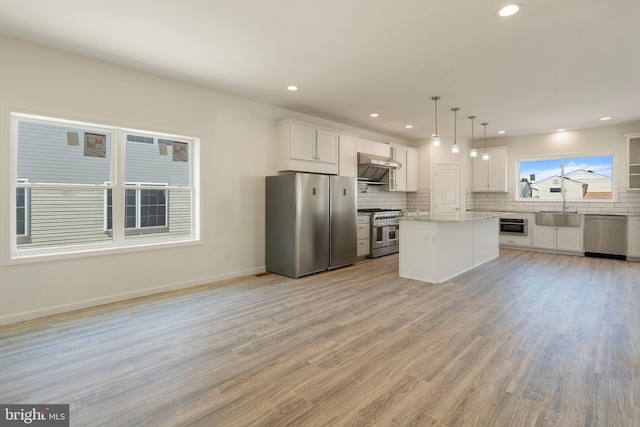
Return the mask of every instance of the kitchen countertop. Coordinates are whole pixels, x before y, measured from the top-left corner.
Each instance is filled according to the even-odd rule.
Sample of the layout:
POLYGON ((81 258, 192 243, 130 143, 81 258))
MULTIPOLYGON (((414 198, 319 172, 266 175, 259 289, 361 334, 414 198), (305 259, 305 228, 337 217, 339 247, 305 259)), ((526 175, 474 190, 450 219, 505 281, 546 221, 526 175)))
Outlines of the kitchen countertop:
POLYGON ((440 222, 462 222, 478 220, 512 215, 516 212, 500 212, 478 211, 465 211, 467 212, 462 212, 459 218, 443 217, 429 214, 406 217, 402 217, 401 220, 406 221, 440 222))

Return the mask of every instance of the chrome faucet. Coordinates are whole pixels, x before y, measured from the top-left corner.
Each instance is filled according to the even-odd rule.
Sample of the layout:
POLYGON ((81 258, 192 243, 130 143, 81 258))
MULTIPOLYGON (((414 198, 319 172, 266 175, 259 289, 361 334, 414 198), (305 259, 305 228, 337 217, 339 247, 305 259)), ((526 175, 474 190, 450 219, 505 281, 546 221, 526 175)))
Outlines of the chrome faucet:
POLYGON ((568 206, 566 204, 566 189, 563 189, 562 194, 562 202, 563 200, 562 211, 565 212, 568 208, 568 206))

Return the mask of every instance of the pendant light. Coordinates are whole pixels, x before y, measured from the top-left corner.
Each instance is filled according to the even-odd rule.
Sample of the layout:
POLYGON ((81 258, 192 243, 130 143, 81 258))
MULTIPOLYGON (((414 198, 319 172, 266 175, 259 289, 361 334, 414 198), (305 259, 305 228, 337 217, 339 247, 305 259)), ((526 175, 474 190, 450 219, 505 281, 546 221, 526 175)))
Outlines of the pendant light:
POLYGON ((468 117, 471 121, 471 142, 470 157, 477 157, 477 149, 474 148, 474 129, 473 120, 477 117, 475 116, 468 116, 468 117))
POLYGON ((488 124, 489 123, 485 122, 481 124, 484 128, 484 152, 482 158, 484 160, 489 160, 489 154, 487 153, 486 142, 486 127, 488 124))
POLYGON ((441 144, 440 136, 439 136, 437 128, 437 102, 440 98, 439 96, 435 96, 431 98, 434 102, 435 106, 435 132, 432 138, 432 142, 433 146, 440 146, 441 144))
POLYGON ((451 153, 454 154, 458 154, 459 152, 459 146, 457 143, 457 111, 460 109, 456 107, 451 109, 454 111, 454 142, 451 148, 451 153))

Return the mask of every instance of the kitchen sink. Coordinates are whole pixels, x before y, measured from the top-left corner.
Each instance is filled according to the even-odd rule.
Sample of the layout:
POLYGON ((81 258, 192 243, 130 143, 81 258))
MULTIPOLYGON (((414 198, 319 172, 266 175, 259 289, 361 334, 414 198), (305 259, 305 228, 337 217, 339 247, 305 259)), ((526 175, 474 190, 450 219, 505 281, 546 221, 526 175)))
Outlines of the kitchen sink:
POLYGON ((559 227, 581 227, 581 217, 582 215, 576 212, 567 212, 545 211, 535 213, 535 225, 559 227))

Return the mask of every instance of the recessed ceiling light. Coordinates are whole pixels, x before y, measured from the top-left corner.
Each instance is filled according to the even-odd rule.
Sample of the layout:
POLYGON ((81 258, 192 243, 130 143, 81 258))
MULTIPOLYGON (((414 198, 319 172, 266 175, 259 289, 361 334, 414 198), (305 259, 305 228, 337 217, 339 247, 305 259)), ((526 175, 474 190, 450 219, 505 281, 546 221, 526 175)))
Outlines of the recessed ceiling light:
POLYGON ((288 87, 287 85, 287 90, 292 91, 297 91, 299 89, 298 86, 293 85, 289 85, 288 87))
POLYGON ((498 131, 498 134, 504 134, 507 132, 503 130, 500 131, 498 131))
POLYGON ((371 112, 370 117, 375 118, 379 117, 379 114, 377 113, 372 113, 371 112))
POLYGON ((562 129, 557 129, 557 132, 563 132, 567 129, 560 128, 562 129))
POLYGON ((599 119, 602 121, 610 120, 612 118, 610 117, 603 117, 599 119))
POLYGON ((407 129, 409 129, 413 128, 413 125, 412 125, 408 124, 410 125, 405 125, 406 130, 407 129))
POLYGON ((510 4, 501 8, 498 13, 500 17, 506 17, 511 16, 517 13, 522 9, 522 5, 518 4, 510 4))

